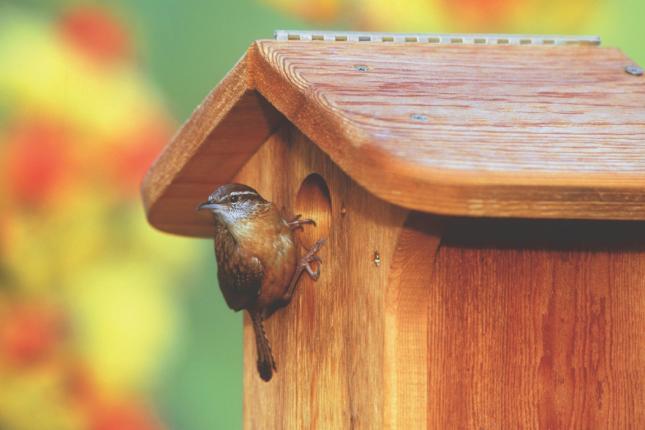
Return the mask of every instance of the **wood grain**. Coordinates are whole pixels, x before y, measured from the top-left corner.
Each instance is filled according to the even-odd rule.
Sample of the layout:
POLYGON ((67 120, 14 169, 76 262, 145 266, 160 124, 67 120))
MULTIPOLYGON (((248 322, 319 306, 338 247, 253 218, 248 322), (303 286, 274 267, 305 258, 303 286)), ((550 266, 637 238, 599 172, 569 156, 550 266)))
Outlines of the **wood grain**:
POLYGON ((593 47, 485 46, 455 46, 340 43, 259 41, 253 54, 256 88, 356 181, 380 198, 408 208, 450 215, 562 218, 645 219, 645 79, 634 79, 622 69, 631 62, 619 50, 593 47), (358 65, 369 67, 367 72, 355 70, 358 65), (422 115, 423 121, 414 120, 412 115, 422 115))
POLYGON ((617 49, 580 46, 444 46, 417 44, 382 44, 258 41, 197 109, 150 170, 143 184, 144 202, 150 223, 163 230, 185 235, 208 236, 211 230, 191 209, 209 189, 229 180, 284 120, 278 111, 317 144, 341 169, 375 196, 403 207, 437 214, 506 217, 588 219, 645 219, 645 78, 628 75, 622 69, 632 61, 617 49), (369 67, 365 72, 356 69, 357 64, 369 67))
POLYGON ((645 428, 645 247, 645 223, 536 222, 459 220, 447 223, 430 284, 428 372, 429 376, 428 428, 618 429, 645 428))

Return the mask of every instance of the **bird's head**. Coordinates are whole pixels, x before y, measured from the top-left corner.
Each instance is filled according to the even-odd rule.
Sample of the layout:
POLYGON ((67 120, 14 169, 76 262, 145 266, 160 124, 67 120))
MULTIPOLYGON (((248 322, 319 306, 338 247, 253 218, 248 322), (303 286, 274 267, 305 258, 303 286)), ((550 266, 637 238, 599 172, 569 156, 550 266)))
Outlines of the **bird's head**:
POLYGON ((218 220, 228 225, 234 225, 245 221, 249 221, 258 215, 264 213, 272 204, 264 199, 257 191, 252 188, 242 184, 227 184, 219 187, 209 195, 208 200, 202 203, 198 206, 197 210, 208 210, 212 212, 218 220))

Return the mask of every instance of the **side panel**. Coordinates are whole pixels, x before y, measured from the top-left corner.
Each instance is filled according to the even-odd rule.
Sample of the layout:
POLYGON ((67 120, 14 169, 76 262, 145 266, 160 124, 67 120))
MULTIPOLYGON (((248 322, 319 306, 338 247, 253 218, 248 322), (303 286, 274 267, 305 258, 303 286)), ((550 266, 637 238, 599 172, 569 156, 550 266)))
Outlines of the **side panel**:
POLYGON ((453 428, 484 429, 507 428, 572 429, 645 428, 645 223, 511 221, 459 220, 449 223, 437 258, 435 271, 430 286, 429 330, 428 334, 429 354, 428 428, 453 428))

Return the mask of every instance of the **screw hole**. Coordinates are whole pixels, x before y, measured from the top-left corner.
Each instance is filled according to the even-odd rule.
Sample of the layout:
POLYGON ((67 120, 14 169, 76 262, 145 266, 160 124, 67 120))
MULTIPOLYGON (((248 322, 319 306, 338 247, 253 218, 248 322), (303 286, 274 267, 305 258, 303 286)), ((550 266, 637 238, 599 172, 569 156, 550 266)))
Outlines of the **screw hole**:
POLYGON ((412 114, 410 117, 412 120, 422 122, 426 122, 429 120, 428 116, 421 114, 412 114))
POLYGON ((634 65, 629 65, 625 67, 626 74, 627 73, 634 76, 642 76, 644 72, 642 68, 638 66, 634 65))

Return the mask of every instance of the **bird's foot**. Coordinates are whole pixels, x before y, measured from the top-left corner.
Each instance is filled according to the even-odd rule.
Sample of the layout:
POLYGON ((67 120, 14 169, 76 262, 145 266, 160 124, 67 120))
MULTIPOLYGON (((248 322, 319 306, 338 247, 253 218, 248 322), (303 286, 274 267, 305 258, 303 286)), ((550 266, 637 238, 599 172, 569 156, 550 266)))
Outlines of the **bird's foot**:
POLYGON ((322 258, 315 254, 321 249, 325 242, 325 239, 319 239, 305 255, 300 259, 300 264, 313 280, 317 280, 320 276, 320 266, 322 263, 322 258), (312 261, 318 263, 318 266, 314 272, 311 266, 312 261))
POLYGON ((320 264, 322 264, 322 259, 318 256, 316 254, 325 243, 325 239, 319 239, 307 252, 300 260, 297 265, 287 290, 283 297, 284 302, 288 303, 291 299, 295 290, 298 280, 305 270, 314 281, 318 280, 320 276, 320 264), (319 265, 314 272, 311 266, 311 262, 315 262, 319 265))
POLYGON ((304 224, 310 224, 316 226, 316 224, 314 220, 310 219, 302 219, 302 215, 300 214, 295 216, 295 218, 287 223, 289 227, 291 230, 302 229, 304 224))

